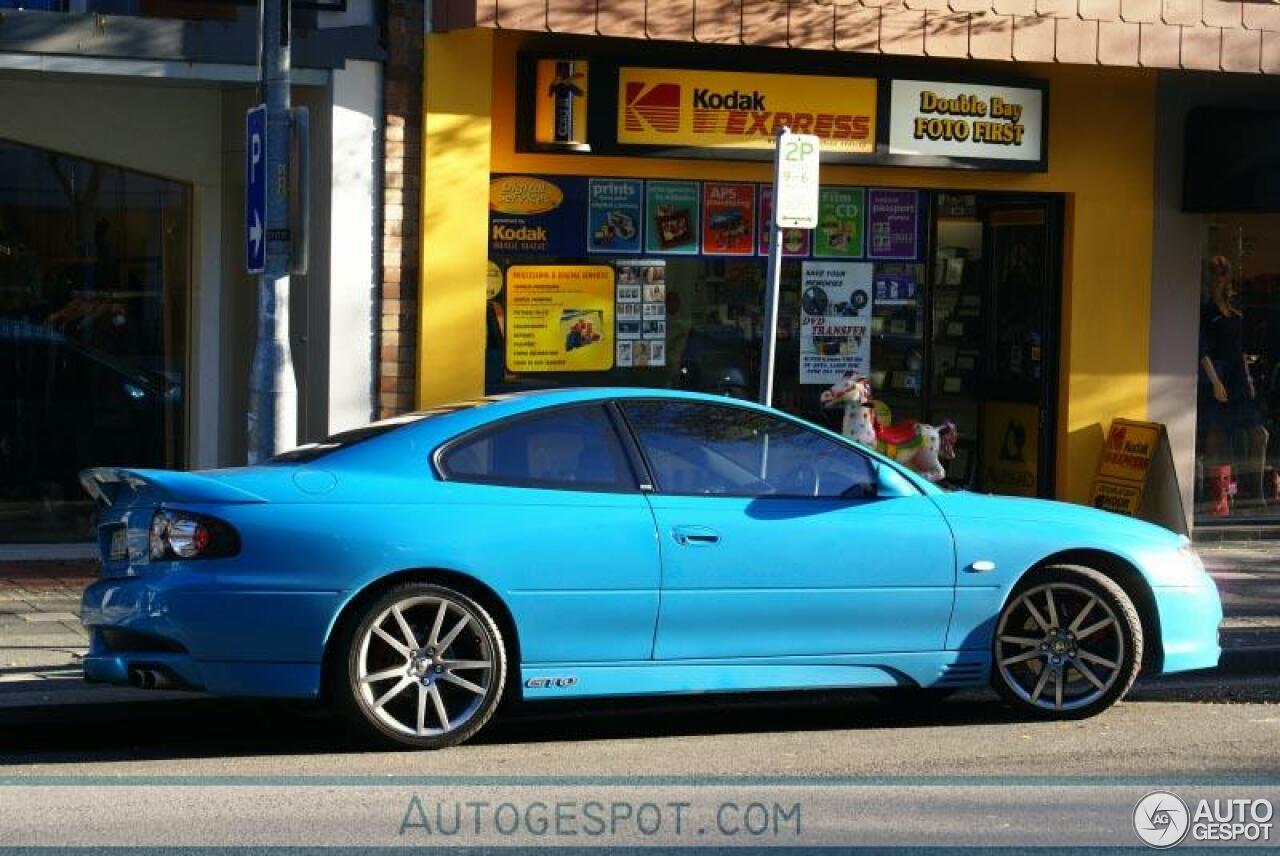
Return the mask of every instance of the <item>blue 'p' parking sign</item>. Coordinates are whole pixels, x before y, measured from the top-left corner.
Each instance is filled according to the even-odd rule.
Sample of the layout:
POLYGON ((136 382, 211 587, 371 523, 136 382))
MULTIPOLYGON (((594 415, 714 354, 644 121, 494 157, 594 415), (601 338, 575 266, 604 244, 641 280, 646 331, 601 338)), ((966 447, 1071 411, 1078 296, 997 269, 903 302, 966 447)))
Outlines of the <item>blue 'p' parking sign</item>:
POLYGON ((248 110, 246 120, 246 191, 245 224, 247 271, 253 274, 262 273, 265 267, 267 218, 266 213, 267 190, 266 149, 266 106, 260 104, 248 110))

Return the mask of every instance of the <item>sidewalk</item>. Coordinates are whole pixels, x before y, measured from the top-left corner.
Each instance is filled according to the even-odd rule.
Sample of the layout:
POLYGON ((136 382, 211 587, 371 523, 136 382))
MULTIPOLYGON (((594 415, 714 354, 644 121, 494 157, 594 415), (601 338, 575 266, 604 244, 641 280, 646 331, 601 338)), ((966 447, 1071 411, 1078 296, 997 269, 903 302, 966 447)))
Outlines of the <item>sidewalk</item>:
MULTIPOLYGON (((0 559, 0 708, 95 702, 134 701, 193 697, 191 693, 165 692, 83 683, 78 663, 87 651, 87 637, 78 620, 80 593, 95 579, 95 563, 81 560, 28 563, 0 559)), ((1259 672, 1280 673, 1280 541, 1241 541, 1196 545, 1222 594, 1225 616, 1222 628, 1224 655, 1220 671, 1236 673, 1259 672)))
POLYGON ((80 660, 87 651, 88 639, 78 617, 81 591, 95 579, 95 563, 81 560, 28 562, 0 561, 0 708, 95 702, 131 701, 172 696, 176 694, 84 683, 81 677, 80 660))

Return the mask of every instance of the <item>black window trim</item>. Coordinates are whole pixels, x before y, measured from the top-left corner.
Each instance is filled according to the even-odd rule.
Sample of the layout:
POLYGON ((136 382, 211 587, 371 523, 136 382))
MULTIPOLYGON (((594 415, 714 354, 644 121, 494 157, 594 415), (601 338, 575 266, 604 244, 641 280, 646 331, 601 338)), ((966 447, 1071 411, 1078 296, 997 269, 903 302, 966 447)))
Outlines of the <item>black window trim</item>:
POLYGON ((830 497, 783 494, 754 496, 739 494, 711 494, 664 491, 659 481, 631 419, 626 412, 626 404, 633 403, 681 404, 728 409, 763 414, 794 425, 801 429, 818 435, 838 446, 843 442, 844 446, 867 461, 873 473, 878 475, 880 462, 846 438, 833 437, 801 419, 782 412, 741 406, 730 399, 725 402, 651 396, 618 398, 614 403, 648 475, 650 487, 649 493, 660 496, 683 497, 706 499, 767 500, 802 500, 849 504, 860 504, 869 501, 864 497, 830 497))
POLYGON ((568 402, 544 406, 503 417, 476 427, 450 438, 438 446, 430 456, 430 464, 436 478, 442 482, 543 490, 557 490, 577 493, 634 494, 641 492, 639 475, 629 449, 611 413, 608 399, 568 402), (545 482, 533 480, 515 483, 509 479, 496 477, 450 475, 443 459, 454 447, 508 428, 520 422, 544 416, 553 412, 572 409, 602 410, 611 435, 626 464, 626 472, 620 473, 622 484, 612 487, 602 486, 586 487, 570 486, 560 482, 545 482))

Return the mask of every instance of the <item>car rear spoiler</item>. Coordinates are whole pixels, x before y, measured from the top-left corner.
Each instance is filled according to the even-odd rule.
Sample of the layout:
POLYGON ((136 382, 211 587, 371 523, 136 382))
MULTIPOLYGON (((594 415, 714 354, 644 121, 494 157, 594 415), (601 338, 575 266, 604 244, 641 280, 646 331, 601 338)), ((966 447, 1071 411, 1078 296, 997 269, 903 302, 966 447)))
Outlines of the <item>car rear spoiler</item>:
POLYGON ((131 469, 105 467, 82 470, 79 477, 81 484, 98 505, 105 507, 136 504, 139 500, 203 503, 262 503, 265 499, 247 491, 195 473, 167 470, 131 469))

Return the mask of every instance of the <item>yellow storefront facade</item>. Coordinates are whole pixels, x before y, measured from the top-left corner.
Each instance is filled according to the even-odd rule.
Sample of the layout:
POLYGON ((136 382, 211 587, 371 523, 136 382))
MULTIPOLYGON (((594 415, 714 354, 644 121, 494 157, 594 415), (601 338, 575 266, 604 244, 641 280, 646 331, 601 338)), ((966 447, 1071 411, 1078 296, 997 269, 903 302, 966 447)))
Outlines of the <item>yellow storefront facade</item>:
MULTIPOLYGON (((1043 64, 1007 66, 922 60, 887 73, 853 55, 825 55, 821 75, 879 80, 882 90, 899 80, 1034 81, 1045 91, 1043 164, 1027 169, 905 165, 901 158, 882 163, 823 161, 821 184, 851 189, 857 200, 919 199, 919 249, 912 259, 866 266, 878 300, 869 375, 897 405, 890 418, 955 419, 969 442, 969 487, 1089 502, 1104 433, 1113 418, 1148 418, 1156 73, 1149 70, 1043 64), (1024 319, 1046 319, 1044 330, 1024 319)), ((658 48, 652 43, 464 28, 428 36, 425 64, 418 402, 422 406, 514 388, 588 382, 651 385, 655 376, 702 389, 687 379, 711 362, 726 383, 751 388, 752 323, 736 317, 737 289, 752 293, 763 258, 754 240, 764 213, 756 207, 748 259, 714 259, 705 236, 695 259, 637 250, 636 258, 658 257, 672 283, 662 316, 664 370, 626 371, 617 361, 639 359, 640 350, 619 341, 624 317, 591 316, 596 326, 607 326, 616 355, 612 370, 599 376, 513 371, 510 347, 496 349, 492 337, 509 333, 513 309, 503 302, 513 265, 612 265, 623 279, 647 268, 626 255, 570 257, 550 248, 539 259, 495 251, 490 186, 500 176, 644 181, 652 202, 654 183, 700 182, 705 228, 710 228, 712 189, 740 187, 758 203, 772 177, 769 160, 629 150, 605 155, 584 146, 537 146, 532 111, 538 58, 571 57, 590 69, 648 67, 747 72, 762 52, 744 48, 658 48)), ((812 313, 810 281, 818 257, 809 241, 834 240, 833 233, 811 236, 788 269, 796 315, 812 313)), ((828 375, 810 375, 790 356, 777 364, 790 377, 797 413, 812 415, 828 375)), ((771 51, 768 72, 809 74, 813 52, 771 51)), ((608 113, 590 112, 593 128, 615 123, 608 113)), ((875 121, 888 123, 888 97, 881 95, 875 121)), ((610 226, 630 235, 630 220, 624 215, 610 226)), ((598 90, 591 87, 585 110, 596 111, 598 90)), ((584 234, 592 228, 589 211, 580 223, 584 234)), ((805 335, 795 326, 783 339, 805 335)))

